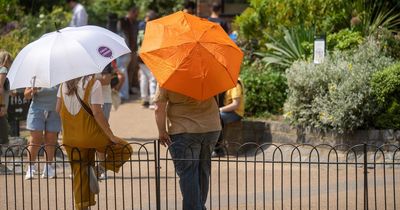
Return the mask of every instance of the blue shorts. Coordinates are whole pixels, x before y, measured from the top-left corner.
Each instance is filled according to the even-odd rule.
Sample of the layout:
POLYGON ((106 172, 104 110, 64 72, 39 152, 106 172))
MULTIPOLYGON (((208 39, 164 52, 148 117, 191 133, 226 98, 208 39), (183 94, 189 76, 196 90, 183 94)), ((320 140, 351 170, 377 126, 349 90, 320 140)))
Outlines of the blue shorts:
POLYGON ((220 115, 224 125, 234 122, 239 121, 243 118, 241 116, 234 112, 220 112, 220 115))
POLYGON ((109 121, 111 109, 112 107, 112 103, 104 103, 102 107, 103 113, 107 121, 109 121))
POLYGON ((27 117, 27 129, 33 131, 43 131, 56 132, 60 132, 61 128, 61 123, 59 115, 56 111, 48 111, 34 108, 30 108, 27 117))

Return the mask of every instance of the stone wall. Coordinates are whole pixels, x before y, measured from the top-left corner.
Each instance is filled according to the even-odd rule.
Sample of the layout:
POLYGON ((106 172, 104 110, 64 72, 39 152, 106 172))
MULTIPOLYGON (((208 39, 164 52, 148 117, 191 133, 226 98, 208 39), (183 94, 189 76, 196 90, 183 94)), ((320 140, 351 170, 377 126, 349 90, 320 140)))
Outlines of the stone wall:
POLYGON ((306 129, 299 127, 294 127, 284 122, 272 121, 254 121, 244 120, 244 122, 232 124, 226 127, 225 132, 227 136, 226 140, 232 139, 232 142, 237 142, 242 144, 248 142, 253 142, 258 144, 269 143, 281 143, 298 144, 302 143, 315 145, 320 144, 338 145, 341 144, 353 145, 366 143, 374 145, 390 144, 399 145, 400 137, 400 131, 388 130, 359 130, 343 134, 332 132, 327 132, 325 133, 314 130, 306 129))

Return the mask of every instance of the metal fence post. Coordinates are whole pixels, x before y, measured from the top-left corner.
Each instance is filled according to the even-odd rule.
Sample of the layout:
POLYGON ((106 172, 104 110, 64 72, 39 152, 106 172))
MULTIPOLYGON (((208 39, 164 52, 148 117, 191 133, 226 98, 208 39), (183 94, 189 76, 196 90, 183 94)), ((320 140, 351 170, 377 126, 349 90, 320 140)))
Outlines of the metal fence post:
POLYGON ((364 172, 363 170, 364 176, 364 210, 368 210, 369 209, 368 206, 368 169, 367 150, 367 146, 368 146, 365 142, 363 146, 364 160, 364 172))
POLYGON ((159 141, 156 140, 154 143, 154 147, 155 155, 154 153, 155 159, 155 175, 156 181, 155 179, 156 191, 156 208, 157 210, 161 210, 160 185, 160 149, 160 145, 159 141))

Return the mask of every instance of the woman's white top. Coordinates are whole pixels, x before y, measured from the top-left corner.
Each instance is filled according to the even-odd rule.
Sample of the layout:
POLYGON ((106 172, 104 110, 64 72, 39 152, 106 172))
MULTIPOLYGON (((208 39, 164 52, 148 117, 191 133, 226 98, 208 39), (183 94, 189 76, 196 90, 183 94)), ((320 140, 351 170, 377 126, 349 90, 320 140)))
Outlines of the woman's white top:
MULTIPOLYGON (((61 98, 61 88, 62 90, 62 96, 64 100, 64 103, 67 109, 70 114, 75 115, 80 111, 81 107, 81 105, 75 94, 74 94, 67 96, 68 88, 65 82, 64 84, 63 82, 62 87, 60 86, 57 96, 59 98, 61 98)), ((103 106, 104 102, 102 91, 102 87, 101 83, 97 80, 96 80, 91 91, 89 99, 89 103, 92 104, 99 104, 103 106)), ((84 83, 85 87, 82 87, 83 83, 83 78, 79 81, 78 86, 78 94, 82 100, 84 100, 84 96, 85 90, 92 77, 87 77, 85 82, 84 83)))

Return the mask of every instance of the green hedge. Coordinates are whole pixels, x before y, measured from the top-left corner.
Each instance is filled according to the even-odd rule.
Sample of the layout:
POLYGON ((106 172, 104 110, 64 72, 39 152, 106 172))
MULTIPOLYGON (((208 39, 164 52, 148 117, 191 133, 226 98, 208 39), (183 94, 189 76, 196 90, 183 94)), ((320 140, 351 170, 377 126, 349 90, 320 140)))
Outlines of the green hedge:
POLYGON ((286 92, 287 88, 285 75, 280 71, 275 70, 271 68, 268 68, 258 62, 254 62, 253 64, 245 64, 242 69, 241 78, 245 88, 246 103, 245 104, 246 114, 254 116, 267 116, 271 114, 281 114, 283 110, 282 109, 284 102, 286 99, 286 92))
POLYGON ((395 64, 381 71, 374 74, 372 80, 371 84, 374 95, 376 98, 376 100, 379 111, 374 121, 374 125, 378 128, 388 129, 400 129, 400 63, 395 64))

